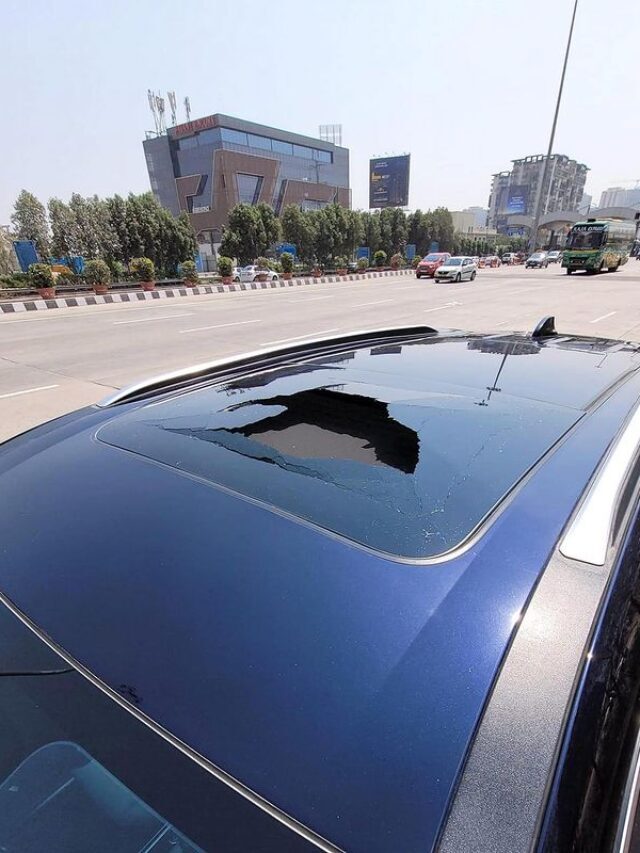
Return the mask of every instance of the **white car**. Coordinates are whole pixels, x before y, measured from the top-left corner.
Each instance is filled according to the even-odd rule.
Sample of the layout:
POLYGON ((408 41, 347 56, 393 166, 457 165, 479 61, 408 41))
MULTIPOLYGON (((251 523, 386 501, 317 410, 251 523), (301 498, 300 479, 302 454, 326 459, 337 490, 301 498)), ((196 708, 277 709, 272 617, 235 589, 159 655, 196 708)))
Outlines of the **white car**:
POLYGON ((248 265, 240 269, 240 281, 246 283, 255 281, 258 275, 266 274, 266 281, 274 281, 278 280, 278 274, 268 269, 260 269, 255 265, 248 265))
POLYGON ((434 278, 436 282, 447 281, 461 282, 465 278, 472 281, 476 278, 477 266, 473 258, 462 256, 454 256, 445 261, 444 264, 436 269, 434 278))
POLYGON ((232 276, 234 282, 240 282, 241 280, 241 268, 236 266, 237 267, 233 267, 232 276))

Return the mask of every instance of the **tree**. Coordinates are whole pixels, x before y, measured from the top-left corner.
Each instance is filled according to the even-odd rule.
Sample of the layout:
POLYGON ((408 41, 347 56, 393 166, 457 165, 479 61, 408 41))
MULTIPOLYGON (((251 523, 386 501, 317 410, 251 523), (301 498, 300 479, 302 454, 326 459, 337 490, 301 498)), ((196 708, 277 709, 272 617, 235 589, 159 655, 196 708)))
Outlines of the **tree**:
POLYGON ((370 250, 370 257, 373 257, 374 253, 380 248, 381 237, 380 230, 379 214, 372 214, 366 211, 360 215, 364 233, 363 239, 365 244, 370 250))
POLYGON ((254 207, 260 217, 265 234, 266 244, 266 249, 270 248, 280 240, 281 236, 281 224, 272 207, 264 202, 260 202, 254 207))
POLYGON ((386 253, 387 257, 393 253, 392 224, 392 208, 385 208, 373 215, 379 217, 380 229, 380 249, 386 253))
POLYGON ((54 257, 61 258, 80 254, 78 229, 74 213, 69 206, 59 199, 51 198, 48 203, 49 219, 51 227, 51 252, 54 257))
POLYGON ((308 213, 302 211, 299 206, 292 204, 286 206, 281 215, 281 223, 283 240, 296 246, 297 254, 302 261, 310 263, 314 260, 315 239, 314 224, 308 213))
POLYGON ((47 257, 49 253, 49 237, 47 215, 44 205, 31 193, 23 189, 16 200, 11 220, 15 234, 17 239, 34 241, 38 252, 41 257, 47 257))
POLYGON ((438 242, 440 251, 448 251, 453 246, 454 238, 454 229, 452 217, 448 209, 441 207, 434 209, 431 215, 433 231, 433 239, 438 242))
POLYGON ((349 258, 353 258, 357 247, 361 245, 364 237, 364 227, 362 217, 359 211, 350 210, 346 210, 347 229, 346 230, 346 238, 344 250, 349 258))
POLYGON ((231 257, 236 257, 241 264, 247 264, 252 262, 267 251, 269 245, 262 217, 256 207, 245 203, 240 203, 230 210, 228 221, 228 230, 234 233, 235 252, 229 255, 230 239, 224 243, 225 247, 224 254, 231 257))
POLYGON ((407 244, 415 244, 417 253, 424 257, 429 251, 430 245, 432 241, 432 228, 431 215, 418 209, 407 217, 407 244))
POLYGON ((100 230, 95 199, 86 199, 77 193, 73 193, 68 206, 75 220, 75 226, 77 237, 77 253, 87 258, 95 258, 99 256, 100 250, 100 230))
POLYGON ((19 269, 13 249, 11 238, 3 229, 0 229, 0 275, 11 274, 19 269))
POLYGON ((118 257, 115 259, 128 263, 132 256, 129 251, 129 238, 127 226, 126 207, 126 202, 121 196, 116 195, 105 200, 105 204, 108 214, 111 227, 113 230, 118 247, 118 257))

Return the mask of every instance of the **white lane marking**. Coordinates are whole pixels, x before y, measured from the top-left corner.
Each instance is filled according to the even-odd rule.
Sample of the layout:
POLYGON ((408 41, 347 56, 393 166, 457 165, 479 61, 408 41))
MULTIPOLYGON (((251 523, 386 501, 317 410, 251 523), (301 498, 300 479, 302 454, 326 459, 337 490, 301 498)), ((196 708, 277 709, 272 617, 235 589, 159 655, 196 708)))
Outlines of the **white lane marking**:
POLYGON ((388 303, 394 301, 391 299, 382 299, 384 300, 379 300, 362 303, 357 303, 352 307, 360 307, 379 304, 388 303))
POLYGON ((594 319, 588 322, 592 323, 596 323, 611 316, 615 315, 618 311, 611 311, 594 319))
POLYGON ((332 333, 338 331, 337 327, 332 329, 316 331, 311 331, 304 335, 289 338, 285 339, 273 340, 262 344, 262 346, 267 346, 275 344, 285 343, 308 338, 312 338, 319 335, 332 333))
POLYGON ((184 330, 179 330, 179 334, 195 332, 200 331, 242 325, 261 322, 261 319, 252 319, 254 320, 249 320, 227 323, 211 325, 200 327, 196 327, 184 330))
POLYGON ((16 392, 8 393, 0 395, 0 399, 9 398, 32 393, 45 390, 54 389, 60 386, 57 384, 51 384, 53 385, 42 386, 21 390, 16 392))
POLYGON ((462 303, 456 301, 452 301, 443 305, 429 309, 425 309, 424 313, 427 313, 441 310, 450 307, 461 305, 462 303))
POLYGON ((164 317, 158 317, 144 318, 135 320, 115 321, 112 325, 123 325, 132 324, 155 321, 165 320, 177 318, 187 316, 191 316, 193 312, 185 312, 177 314, 171 315, 164 317))

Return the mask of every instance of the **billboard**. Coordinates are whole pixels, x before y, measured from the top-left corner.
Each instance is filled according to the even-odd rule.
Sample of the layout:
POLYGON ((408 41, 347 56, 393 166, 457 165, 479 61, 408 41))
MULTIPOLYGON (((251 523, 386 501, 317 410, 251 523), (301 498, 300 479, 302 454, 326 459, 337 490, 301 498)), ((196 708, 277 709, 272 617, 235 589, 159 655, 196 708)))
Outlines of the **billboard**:
POLYGON ((410 154, 391 157, 370 159, 370 208, 403 207, 408 205, 410 154))
POLYGON ((528 207, 528 199, 529 189, 528 185, 513 185, 508 188, 505 213, 510 214, 526 214, 528 207))

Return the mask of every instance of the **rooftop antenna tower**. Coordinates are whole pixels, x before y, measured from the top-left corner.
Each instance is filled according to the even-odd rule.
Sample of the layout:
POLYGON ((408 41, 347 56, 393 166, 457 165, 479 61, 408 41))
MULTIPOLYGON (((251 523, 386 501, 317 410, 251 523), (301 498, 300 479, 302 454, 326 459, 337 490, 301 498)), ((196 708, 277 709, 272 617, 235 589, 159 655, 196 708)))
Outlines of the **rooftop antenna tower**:
POLYGON ((148 103, 154 119, 155 131, 159 136, 160 131, 159 122, 159 118, 157 110, 156 98, 153 92, 149 88, 147 93, 148 97, 148 103))
POLYGON ((176 98, 175 91, 168 91, 167 95, 170 107, 171 115, 171 126, 175 126, 177 123, 176 102, 176 98))
POLYGON ((186 119, 188 123, 191 119, 191 109, 190 100, 188 96, 187 95, 184 99, 184 109, 185 107, 186 119))
POLYGON ((165 100, 159 94, 155 96, 156 109, 158 117, 159 134, 163 134, 166 130, 165 119, 165 100))
POLYGON ((342 124, 332 124, 330 125, 319 125, 319 138, 324 141, 338 146, 342 146, 342 124))

